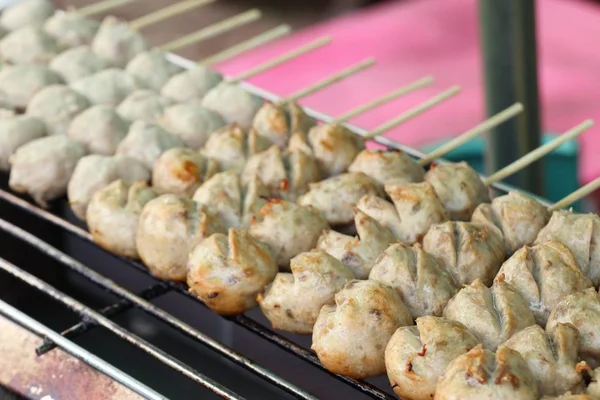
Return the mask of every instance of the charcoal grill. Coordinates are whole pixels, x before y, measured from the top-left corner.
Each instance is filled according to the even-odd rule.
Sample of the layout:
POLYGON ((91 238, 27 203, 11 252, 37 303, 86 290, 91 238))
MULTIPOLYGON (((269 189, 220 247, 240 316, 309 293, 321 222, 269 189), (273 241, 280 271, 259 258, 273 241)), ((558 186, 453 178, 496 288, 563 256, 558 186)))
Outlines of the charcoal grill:
MULTIPOLYGON (((396 399, 385 377, 360 381, 330 373, 320 363, 310 348, 310 338, 274 332, 258 310, 234 318, 221 317, 211 312, 180 283, 160 281, 150 276, 147 269, 138 262, 113 255, 96 246, 80 221, 73 216, 65 200, 55 201, 47 211, 8 190, 8 175, 3 173, 0 177, 0 338, 10 330, 14 339, 19 340, 42 372, 29 375, 21 370, 14 377, 7 373, 7 364, 16 361, 6 354, 0 354, 0 384, 22 396, 41 399, 90 398, 208 399, 213 398, 242 399, 326 398, 347 399, 396 399), (32 340, 31 333, 40 338, 32 340)), ((424 154, 379 136, 375 141, 389 148, 398 149, 418 158, 424 154)), ((278 97, 250 85, 242 84, 251 92, 273 102, 278 97)), ((322 121, 331 121, 332 117, 307 108, 308 114, 322 121)), ((171 54, 172 61, 184 67, 191 67, 193 62, 171 54)), ((513 189, 510 185, 497 184, 493 187, 503 194, 513 189)), ((363 128, 348 126, 359 134, 366 134, 363 128)))

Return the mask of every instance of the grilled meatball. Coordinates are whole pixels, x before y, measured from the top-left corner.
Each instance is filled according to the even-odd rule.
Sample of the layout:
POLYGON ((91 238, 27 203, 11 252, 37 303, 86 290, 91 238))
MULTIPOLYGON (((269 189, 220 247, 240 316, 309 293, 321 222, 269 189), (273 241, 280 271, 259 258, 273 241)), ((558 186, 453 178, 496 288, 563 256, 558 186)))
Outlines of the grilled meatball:
POLYGON ((85 155, 85 149, 81 144, 62 135, 57 135, 34 140, 19 148, 10 158, 11 169, 9 185, 15 191, 21 193, 27 193, 39 204, 43 207, 47 207, 47 201, 60 197, 66 193, 68 183, 79 159, 85 155))
POLYGON ((365 195, 356 203, 356 208, 376 221, 383 227, 390 231, 395 239, 398 241, 403 231, 400 229, 401 221, 394 205, 383 198, 376 195, 365 195))
POLYGON ((291 134, 298 131, 303 132, 307 132, 316 125, 316 121, 305 113, 303 109, 294 102, 286 101, 280 104, 270 103, 265 103, 256 114, 254 117, 252 125, 259 135, 263 137, 270 142, 278 146, 282 149, 286 147, 291 134))
POLYGON ((361 173, 346 173, 309 185, 310 190, 298 199, 298 204, 308 206, 313 206, 321 211, 329 224, 333 226, 350 224, 353 220, 354 216, 354 207, 361 198, 366 195, 379 195, 380 191, 372 179, 361 173))
POLYGON ((208 91, 202 100, 201 105, 222 115, 226 123, 238 123, 243 129, 247 129, 251 126, 254 117, 263 104, 262 99, 249 93, 237 84, 229 83, 224 81, 208 91))
POLYGON ((535 323, 534 315, 529 309, 528 304, 516 289, 499 277, 495 279, 491 288, 486 287, 478 278, 471 284, 462 288, 447 304, 443 312, 443 317, 463 323, 478 339, 487 349, 494 350, 502 343, 518 332, 535 323))
POLYGON ((117 180, 94 194, 89 204, 86 217, 87 225, 95 243, 114 254, 135 259, 139 258, 136 245, 136 240, 139 216, 144 206, 157 196, 156 192, 144 182, 129 184, 121 180, 117 180))
POLYGON ((102 22, 92 43, 92 50, 99 56, 104 59, 111 65, 115 67, 124 68, 137 54, 148 50, 152 47, 142 34, 132 29, 127 22, 118 19, 112 16, 108 16, 102 22))
POLYGON ((256 297, 276 276, 278 269, 274 259, 266 246, 253 238, 246 230, 230 228, 227 235, 219 233, 214 234, 196 245, 191 251, 188 262, 188 271, 187 282, 191 292, 201 299, 211 310, 223 315, 237 315, 249 310, 257 305, 256 297))
POLYGON ((164 96, 180 103, 189 103, 187 102, 199 103, 210 90, 218 85, 224 79, 220 73, 213 69, 203 65, 197 65, 190 69, 173 76, 166 82, 162 88, 161 93, 164 96))
POLYGON ((375 260, 368 279, 379 281, 395 289, 409 309, 413 318, 429 315, 441 316, 444 308, 449 300, 457 293, 458 289, 450 274, 444 270, 434 257, 424 252, 418 243, 414 246, 398 243, 390 246, 375 260))
POLYGON ((114 68, 109 68, 86 77, 82 78, 71 83, 72 89, 87 97, 94 105, 107 105, 116 107, 128 96, 134 91, 143 87, 134 77, 122 70, 114 68))
POLYGON ((167 57, 166 53, 156 48, 139 53, 127 64, 126 71, 135 77, 146 86, 156 91, 160 91, 166 82, 173 76, 184 71, 183 68, 172 63, 167 57))
POLYGON ((193 148, 198 149, 204 145, 212 133, 225 125, 223 118, 217 113, 201 106, 189 104, 176 104, 165 109, 164 113, 158 120, 160 125, 167 130, 178 136, 189 146, 193 148))
POLYGON ((580 271, 574 257, 567 247, 558 242, 550 241, 531 247, 525 246, 519 250, 502 265, 498 274, 503 275, 505 280, 513 286, 529 304, 538 324, 545 326, 550 313, 562 298, 567 295, 593 286, 592 282, 580 271))
POLYGON ((64 85, 52 85, 44 88, 37 92, 30 101, 27 107, 27 114, 38 118, 45 122, 47 131, 49 135, 66 135, 71 122, 75 117, 86 109, 90 107, 90 102, 83 96, 64 85))
POLYGON ((251 130, 248 133, 236 124, 225 126, 210 134, 206 142, 201 151, 204 155, 214 160, 218 163, 219 169, 224 171, 231 169, 241 172, 251 156, 265 150, 269 147, 268 143, 262 138, 257 135, 255 131, 251 130))
POLYGON ((390 151, 384 151, 376 149, 365 149, 358 154, 352 163, 348 168, 348 172, 361 172, 369 176, 381 185, 382 189, 385 184, 404 185, 414 183, 423 182, 425 174, 424 169, 412 157, 400 150, 390 151))
POLYGON ((469 400, 473 399, 520 400, 537 400, 539 396, 537 385, 533 376, 522 356, 518 352, 503 346, 499 347, 495 354, 479 345, 453 360, 438 381, 435 394, 435 400, 469 400))
POLYGON ((246 186, 242 185, 238 175, 233 169, 216 174, 202 184, 196 191, 193 197, 194 201, 204 205, 209 211, 225 224, 226 228, 235 227, 248 227, 253 219, 267 202, 268 193, 261 181, 256 177, 246 186))
POLYGON ((63 83, 62 79, 58 74, 44 66, 38 65, 16 65, 14 66, 5 66, 0 71, 0 92, 4 93, 11 106, 15 108, 24 110, 31 99, 38 91, 45 87, 50 85, 63 83))
POLYGON ((290 261, 291 273, 278 273, 273 282, 266 289, 264 294, 259 294, 257 299, 262 311, 275 329, 302 334, 311 334, 322 306, 335 304, 334 295, 347 283, 354 279, 353 272, 339 261, 321 250, 313 250, 299 254, 290 261))
POLYGON ((58 54, 63 50, 58 44, 54 38, 48 35, 40 27, 26 26, 13 31, 0 40, 0 56, 3 61, 13 64, 37 64, 46 65, 58 54))
POLYGON ((560 323, 569 323, 575 326, 578 330, 581 338, 578 350, 579 357, 588 363, 592 368, 600 367, 600 337, 598 333, 600 330, 600 297, 594 288, 590 288, 565 296, 552 311, 548 319, 546 329, 549 333, 560 323))
POLYGON ((323 175, 328 177, 338 175, 347 171, 349 167, 361 151, 365 149, 364 141, 357 135, 344 126, 339 124, 324 124, 313 127, 308 133, 308 140, 323 175))
POLYGON ((416 319, 416 326, 402 327, 398 328, 391 338, 385 350, 385 363, 388 377, 395 393, 401 398, 408 400, 428 400, 433 398, 438 378, 443 374, 447 366, 457 357, 468 352, 479 343, 475 336, 461 323, 434 316, 424 316, 416 319))
POLYGON ((153 90, 145 89, 139 89, 130 94, 121 102, 117 108, 117 111, 122 118, 131 122, 139 120, 150 122, 156 122, 163 113, 167 107, 172 106, 174 102, 162 96, 153 90))
POLYGON ((324 229, 328 228, 326 219, 316 210, 311 207, 297 205, 286 201, 273 199, 263 206, 253 220, 249 230, 252 236, 268 245, 274 255, 278 266, 285 270, 289 270, 289 263, 292 258, 297 255, 315 248, 319 237, 324 229))
POLYGON ((391 288, 379 282, 369 280, 363 281, 353 280, 345 285, 335 296, 335 305, 326 305, 322 307, 313 330, 313 342, 311 347, 317 354, 322 364, 331 372, 359 379, 380 375, 385 372, 385 347, 398 327, 412 325, 413 321, 408 310, 397 293, 391 288))
POLYGON ((581 392, 584 387, 581 371, 581 367, 578 363, 577 349, 580 338, 579 332, 573 325, 558 323, 548 335, 539 325, 533 325, 517 333, 509 339, 503 345, 520 353, 528 364, 529 368, 538 384, 540 394, 550 396, 560 395, 568 391, 581 392))
POLYGON ((460 284, 470 284, 476 279, 481 279, 485 285, 490 285, 504 260, 504 251, 501 237, 496 233, 485 226, 464 222, 449 221, 441 224, 433 225, 423 239, 423 247, 426 252, 438 258, 443 266, 450 272, 456 282, 460 284))
POLYGON ((14 111, 2 110, 0 112, 0 171, 8 171, 10 167, 9 159, 19 148, 27 143, 40 138, 46 135, 45 123, 37 118, 26 115, 15 115, 14 111))
MULTIPOLYGON (((596 368, 595 370, 591 371, 590 376, 591 374, 591 381, 588 386, 586 390, 586 393, 590 395, 592 397, 588 400, 596 400, 600 398, 600 368, 596 368)), ((587 400, 589 399, 584 399, 587 400)))
POLYGON ((52 15, 43 25, 45 33, 56 39, 59 45, 65 48, 73 47, 90 44, 93 40, 97 32, 100 25, 98 21, 86 17, 76 11, 65 11, 59 10, 52 15))
POLYGON ((484 224, 495 230, 503 237, 505 250, 507 257, 511 255, 523 246, 530 245, 534 242, 540 230, 547 224, 549 217, 547 208, 537 201, 514 190, 507 195, 496 197, 491 204, 487 203, 480 204, 475 210, 471 218, 471 222, 484 224))
POLYGON ((549 222, 539 233, 534 243, 537 244, 552 240, 562 243, 569 248, 575 257, 582 272, 593 282, 596 287, 600 285, 600 217, 594 213, 584 214, 579 214, 566 211, 557 211, 552 214, 549 222))
POLYGON ((70 83, 74 82, 82 78, 92 75, 108 68, 109 64, 98 56, 86 45, 75 47, 62 52, 52 59, 49 65, 50 68, 61 76, 65 82, 70 83))
POLYGON ((191 197, 201 184, 217 172, 217 166, 214 161, 207 159, 196 151, 188 148, 173 148, 164 152, 154 164, 152 172, 152 182, 155 190, 161 193, 169 193, 186 195, 191 197))
POLYGON ((162 129, 159 125, 141 121, 137 121, 132 124, 126 137, 119 144, 116 150, 116 154, 127 155, 138 160, 144 164, 151 170, 155 162, 164 152, 172 148, 179 147, 184 147, 183 141, 178 137, 162 129))
POLYGON ((67 132, 69 137, 83 144, 89 153, 105 155, 111 155, 115 154, 118 144, 125 138, 129 129, 129 124, 120 117, 113 107, 102 105, 98 105, 89 108, 73 118, 67 132))
POLYGON ((52 16, 56 9, 53 3, 48 0, 21 0, 23 1, 18 1, 5 8, 0 16, 0 25, 6 29, 11 30, 16 30, 25 26, 35 26, 40 27, 51 16, 52 16))
POLYGON ((475 209, 479 204, 490 201, 488 188, 484 184, 475 170, 465 162, 457 163, 443 163, 432 166, 425 176, 425 180, 432 185, 435 191, 448 213, 451 220, 469 221, 475 209))
POLYGON ((194 246, 215 233, 219 233, 224 231, 220 221, 213 216, 201 205, 184 196, 169 194, 164 194, 150 201, 145 205, 140 215, 136 240, 138 253, 141 259, 155 277, 163 279, 186 281, 188 270, 187 266, 188 256, 194 246))
POLYGON ((98 190, 102 189, 119 178, 126 183, 133 183, 139 181, 148 181, 150 178, 150 171, 142 164, 138 161, 126 156, 115 156, 89 155, 80 159, 69 182, 67 192, 69 203, 75 215, 83 221, 86 217, 87 209, 92 197, 98 190))
POLYGON ((317 248, 325 251, 340 261, 350 269, 358 279, 365 279, 368 277, 374 262, 377 258, 394 240, 392 234, 385 228, 372 218, 355 208, 355 213, 354 222, 358 236, 354 237, 337 232, 333 230, 326 230, 320 237, 317 244, 317 248))

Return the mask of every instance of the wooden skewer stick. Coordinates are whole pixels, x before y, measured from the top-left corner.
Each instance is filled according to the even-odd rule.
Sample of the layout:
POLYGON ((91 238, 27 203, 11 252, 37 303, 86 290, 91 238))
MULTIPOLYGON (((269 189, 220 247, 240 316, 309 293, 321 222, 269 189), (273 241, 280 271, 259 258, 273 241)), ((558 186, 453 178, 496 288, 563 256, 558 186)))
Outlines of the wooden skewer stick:
POLYGON ((292 29, 289 25, 284 24, 263 33, 243 42, 237 44, 218 53, 199 61, 198 64, 208 66, 216 64, 222 61, 236 56, 242 53, 258 47, 282 37, 290 33, 292 29))
POLYGON ((327 87, 343 80, 376 64, 376 60, 373 58, 369 58, 343 70, 310 86, 300 90, 282 100, 285 101, 293 102, 310 95, 327 87))
POLYGON ((82 7, 74 10, 81 15, 89 17, 120 7, 138 0, 104 0, 99 2, 82 7))
POLYGON ((185 0, 180 2, 179 2, 150 13, 129 22, 130 29, 139 30, 190 10, 202 6, 212 3, 217 0, 185 0))
POLYGON ((565 197, 548 208, 548 211, 551 213, 567 207, 572 204, 594 192, 595 191, 600 188, 600 177, 599 177, 565 197))
POLYGON ((266 62, 227 80, 230 83, 239 83, 239 82, 250 78, 289 61, 316 49, 324 46, 330 43, 333 39, 329 36, 325 36, 280 56, 266 62))
POLYGON ((461 90, 461 86, 454 86, 437 95, 408 111, 376 128, 362 137, 363 140, 366 141, 378 136, 391 129, 417 116, 444 101, 458 94, 461 90))
POLYGON ((434 82, 434 76, 427 76, 391 92, 379 98, 375 99, 348 112, 339 117, 330 123, 334 124, 341 124, 357 116, 395 99, 424 87, 434 82))
POLYGON ((442 157, 463 144, 499 125, 517 115, 523 111, 523 105, 520 103, 516 103, 495 115, 471 129, 431 152, 419 161, 420 166, 425 166, 437 159, 442 157))
POLYGON ((550 142, 534 150, 512 163, 493 174, 488 177, 483 181, 485 185, 489 185, 498 182, 515 173, 553 151, 566 142, 575 138, 582 134, 585 131, 593 126, 594 122, 591 120, 586 120, 550 142))
POLYGON ((261 18, 262 14, 260 10, 256 9, 252 9, 208 26, 197 31, 186 35, 158 47, 162 50, 166 52, 174 51, 211 38, 257 20, 261 18))

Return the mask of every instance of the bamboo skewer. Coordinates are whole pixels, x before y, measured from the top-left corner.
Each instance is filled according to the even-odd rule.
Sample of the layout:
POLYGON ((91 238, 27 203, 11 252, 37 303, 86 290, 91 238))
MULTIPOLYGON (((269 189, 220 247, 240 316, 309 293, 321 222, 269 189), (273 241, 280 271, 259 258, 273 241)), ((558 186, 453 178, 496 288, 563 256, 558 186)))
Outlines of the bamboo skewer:
POLYGON ((252 9, 208 26, 197 31, 183 36, 158 47, 163 51, 168 52, 176 50, 211 38, 257 20, 261 18, 262 14, 260 10, 256 9, 252 9))
POLYGON ((298 48, 252 68, 249 70, 227 80, 228 83, 239 83, 239 82, 250 78, 282 64, 307 53, 329 44, 333 39, 329 36, 325 36, 298 48))
POLYGON ((82 7, 78 9, 73 10, 83 16, 89 17, 123 6, 138 0, 104 0, 99 2, 82 7))
POLYGON ((437 159, 442 157, 463 144, 499 125, 517 115, 523 111, 523 106, 520 102, 515 104, 502 111, 452 140, 436 149, 418 161, 421 166, 425 166, 437 159))
POLYGON ((217 0, 185 0, 163 8, 140 17, 129 22, 130 29, 140 30, 149 26, 157 23, 190 10, 199 7, 212 3, 217 0))
POLYGON ((550 142, 534 150, 512 163, 486 178, 483 181, 486 186, 500 181, 522 169, 556 149, 568 141, 574 139, 593 126, 593 120, 586 120, 550 142))
POLYGON ((289 25, 285 24, 279 26, 245 41, 228 48, 197 62, 197 64, 208 66, 213 65, 230 58, 280 38, 290 33, 292 29, 289 25))
POLYGON ((600 188, 600 177, 599 177, 560 200, 548 208, 548 211, 551 213, 567 207, 572 204, 587 196, 595 191, 600 188))
POLYGON ((460 86, 454 86, 437 95, 408 111, 376 128, 362 137, 364 141, 370 140, 399 125, 419 115, 425 111, 430 109, 444 101, 458 94, 461 90, 460 86))

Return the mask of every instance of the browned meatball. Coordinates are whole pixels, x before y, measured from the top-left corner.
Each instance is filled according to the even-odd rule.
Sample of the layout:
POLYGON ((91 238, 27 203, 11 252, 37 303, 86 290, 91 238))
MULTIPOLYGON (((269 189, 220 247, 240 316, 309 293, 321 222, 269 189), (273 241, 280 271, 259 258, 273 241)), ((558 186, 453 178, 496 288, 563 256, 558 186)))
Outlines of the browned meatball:
POLYGON ((164 152, 156 161, 153 166, 152 173, 152 182, 155 189, 160 193, 167 193, 187 195, 191 197, 204 181, 214 175, 217 171, 217 166, 214 161, 207 159, 196 151, 188 148, 173 148, 164 152))
POLYGON ((248 132, 234 124, 228 125, 210 134, 205 144, 200 151, 203 155, 214 160, 218 163, 219 169, 223 171, 231 169, 241 172, 244 168, 249 158, 253 155, 268 149, 269 145, 265 140, 257 135, 255 131, 251 130, 248 132))
POLYGON ((253 121, 252 126, 261 137, 265 138, 268 142, 276 145, 282 149, 286 147, 291 134, 298 131, 303 132, 307 132, 316 125, 316 121, 305 113, 303 109, 294 102, 287 101, 281 104, 271 103, 265 103, 256 114, 253 121))
POLYGON ((358 135, 342 125, 338 124, 323 124, 313 127, 308 134, 308 140, 323 175, 327 177, 334 176, 346 172, 356 157, 365 147, 363 140, 358 135))
POLYGON ((367 149, 360 152, 356 157, 348 169, 349 172, 362 172, 369 176, 378 182, 382 187, 387 184, 402 185, 424 181, 425 171, 411 156, 399 150, 391 151, 386 151, 375 149, 367 149))

